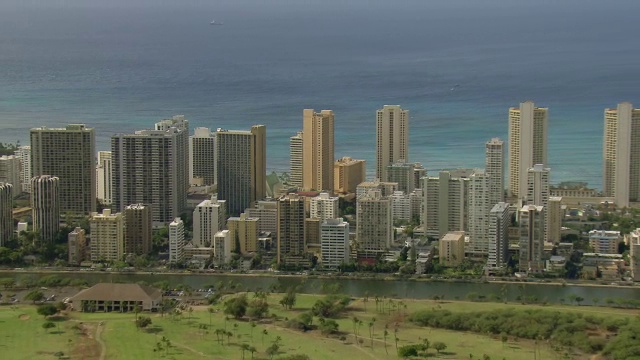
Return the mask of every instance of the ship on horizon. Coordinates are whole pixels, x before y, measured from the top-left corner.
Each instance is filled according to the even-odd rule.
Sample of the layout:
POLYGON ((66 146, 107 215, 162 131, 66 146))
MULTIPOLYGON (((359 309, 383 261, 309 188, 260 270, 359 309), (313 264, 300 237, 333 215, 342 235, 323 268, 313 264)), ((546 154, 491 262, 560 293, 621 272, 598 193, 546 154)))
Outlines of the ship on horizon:
POLYGON ((210 25, 223 25, 223 23, 221 22, 217 22, 219 21, 212 20, 210 23, 210 25))

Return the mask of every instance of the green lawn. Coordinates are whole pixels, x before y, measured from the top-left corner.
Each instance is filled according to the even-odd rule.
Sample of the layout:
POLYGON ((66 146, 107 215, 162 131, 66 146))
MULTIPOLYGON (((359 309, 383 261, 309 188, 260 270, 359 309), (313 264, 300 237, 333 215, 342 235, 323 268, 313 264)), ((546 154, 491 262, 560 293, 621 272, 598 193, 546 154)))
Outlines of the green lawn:
MULTIPOLYGON (((0 347, 4 359, 55 359, 55 352, 70 354, 72 359, 99 359, 104 343, 105 359, 242 359, 241 343, 255 347, 254 359, 267 359, 265 350, 277 337, 281 337, 281 352, 276 358, 296 354, 307 354, 312 360, 347 359, 397 359, 395 337, 399 338, 397 346, 419 343, 426 338, 432 344, 437 341, 445 342, 447 349, 439 355, 434 349, 430 349, 430 358, 447 359, 481 359, 484 353, 494 359, 533 359, 535 350, 537 359, 561 359, 545 344, 536 345, 533 341, 511 339, 505 344, 498 337, 418 327, 406 320, 408 314, 414 311, 437 307, 457 312, 477 311, 501 308, 539 308, 578 312, 605 317, 628 317, 632 311, 598 307, 517 305, 513 304, 411 300, 395 301, 399 309, 384 313, 376 312, 376 303, 372 297, 365 303, 361 298, 350 305, 349 312, 337 320, 346 340, 324 337, 316 330, 304 333, 282 327, 282 321, 263 320, 252 327, 249 321, 226 320, 220 304, 214 307, 216 313, 210 314, 205 307, 197 307, 179 317, 151 313, 152 323, 149 329, 137 330, 134 324, 135 314, 105 313, 71 313, 66 321, 58 321, 59 327, 46 331, 41 327, 45 321, 32 306, 0 306, 0 347), (226 329, 234 334, 229 338, 225 337, 222 345, 216 340, 215 329, 226 329), (361 321, 357 342, 354 334, 354 317, 361 321), (164 336, 172 345, 158 350, 157 345, 164 336), (386 325, 389 333, 385 342, 383 334, 386 325), (369 323, 373 324, 371 337, 369 323)), ((272 294, 268 297, 271 312, 282 318, 293 318, 308 310, 321 297, 316 295, 298 295, 293 311, 285 310, 278 303, 283 294, 272 294)), ((251 359, 251 353, 245 351, 245 359, 251 359)), ((573 359, 581 359, 580 355, 574 355, 573 359)))

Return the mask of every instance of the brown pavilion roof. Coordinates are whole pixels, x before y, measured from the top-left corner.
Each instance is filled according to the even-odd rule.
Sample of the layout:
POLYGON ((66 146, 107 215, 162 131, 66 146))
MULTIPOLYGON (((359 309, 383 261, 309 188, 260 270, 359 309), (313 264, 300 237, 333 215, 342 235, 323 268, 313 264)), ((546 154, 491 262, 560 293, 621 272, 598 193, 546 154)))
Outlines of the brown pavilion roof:
POLYGON ((161 297, 162 297, 162 292, 158 289, 147 286, 136 284, 101 283, 100 283, 88 289, 83 290, 71 298, 72 302, 81 301, 91 301, 95 300, 104 301, 154 301, 161 297))

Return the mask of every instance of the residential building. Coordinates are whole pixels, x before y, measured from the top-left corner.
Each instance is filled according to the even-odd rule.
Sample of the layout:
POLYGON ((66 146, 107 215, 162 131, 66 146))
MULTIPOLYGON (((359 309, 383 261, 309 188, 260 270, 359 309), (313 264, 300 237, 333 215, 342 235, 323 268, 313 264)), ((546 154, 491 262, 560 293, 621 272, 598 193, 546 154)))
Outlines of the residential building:
POLYGON ((79 265, 87 259, 87 241, 86 234, 85 230, 77 226, 73 231, 68 234, 68 265, 79 265))
POLYGON ((506 268, 508 261, 508 256, 509 242, 508 231, 511 221, 509 211, 509 204, 505 202, 499 202, 492 207, 489 216, 489 230, 488 259, 486 269, 487 273, 489 273, 506 268))
POLYGON ((124 254, 146 255, 151 252, 152 244, 152 215, 151 206, 144 204, 131 204, 124 209, 123 215, 125 227, 124 244, 124 254))
POLYGON ((529 100, 520 104, 519 108, 511 107, 509 111, 509 196, 517 199, 521 199, 525 197, 527 192, 527 171, 536 164, 548 165, 547 158, 547 137, 548 109, 535 107, 534 103, 529 100))
POLYGON ((468 200, 469 184, 470 176, 477 170, 471 169, 460 169, 449 171, 441 171, 438 177, 426 177, 422 179, 423 183, 422 189, 424 194, 422 223, 425 229, 426 236, 438 239, 442 237, 447 233, 453 231, 466 231, 468 228, 468 200))
POLYGON ((621 235, 619 231, 591 230, 589 233, 589 245, 593 250, 594 253, 599 254, 619 254, 618 249, 619 243, 623 241, 623 237, 621 235))
POLYGON ((113 201, 113 184, 112 180, 113 172, 113 164, 111 151, 98 151, 98 163, 96 167, 97 191, 97 197, 99 202, 104 205, 112 205, 113 201))
POLYGON ((187 190, 189 186, 188 176, 188 121, 181 115, 177 115, 170 119, 166 119, 156 123, 153 130, 143 130, 137 131, 132 134, 119 134, 112 136, 111 141, 112 159, 113 207, 114 211, 123 211, 127 205, 141 203, 151 205, 153 226, 158 227, 164 226, 180 216, 186 207, 187 190))
POLYGON ((390 196, 396 191, 398 191, 398 184, 390 182, 382 182, 376 180, 369 182, 364 182, 357 185, 356 192, 356 197, 362 197, 367 193, 373 190, 379 192, 382 197, 390 196))
POLYGON ((422 185, 422 181, 421 180, 422 178, 427 176, 427 169, 423 167, 424 166, 420 163, 418 162, 414 164, 413 174, 414 180, 414 189, 420 189, 422 185))
POLYGON ((343 194, 354 193, 356 192, 356 187, 366 179, 366 161, 353 159, 349 157, 344 157, 335 161, 334 168, 334 192, 343 194))
POLYGON ((544 218, 545 226, 545 241, 547 241, 548 235, 547 236, 548 221, 547 217, 549 216, 548 201, 550 193, 549 189, 550 175, 550 169, 545 167, 541 164, 537 164, 530 168, 527 173, 528 176, 527 181, 527 193, 524 200, 526 204, 543 206, 545 209, 545 220, 544 218))
POLYGON ((60 210, 62 214, 71 213, 77 215, 87 215, 95 211, 97 198, 96 193, 95 152, 95 132, 93 128, 89 128, 82 124, 71 124, 63 128, 51 128, 43 127, 30 129, 31 151, 31 172, 33 177, 44 175, 56 176, 59 180, 59 194, 60 210))
POLYGON ((628 207, 630 202, 640 201, 640 109, 634 109, 632 103, 622 102, 614 109, 605 109, 604 114, 603 168, 603 190, 605 196, 614 197, 616 205, 620 207, 628 207))
POLYGON ((387 166, 386 170, 387 182, 393 182, 398 184, 398 191, 401 191, 407 194, 411 193, 415 187, 415 164, 405 162, 404 160, 400 160, 387 166))
POLYGON ((544 271, 543 249, 544 250, 544 228, 545 210, 543 206, 535 205, 524 205, 519 211, 519 217, 520 221, 519 228, 520 235, 519 246, 519 271, 528 273, 533 272, 535 273, 544 271))
POLYGON ((468 232, 470 240, 469 246, 467 252, 478 254, 488 254, 489 250, 490 238, 489 236, 490 214, 494 204, 490 204, 490 178, 486 172, 481 170, 477 170, 469 177, 468 196, 468 232))
POLYGON ((304 254, 306 246, 304 237, 305 235, 304 227, 305 223, 305 202, 304 197, 294 194, 288 194, 278 199, 278 235, 277 258, 278 263, 286 262, 287 257, 292 256, 300 256, 304 254))
POLYGON ((169 264, 178 264, 182 263, 185 259, 185 254, 184 250, 185 246, 184 223, 182 219, 177 216, 169 225, 169 264))
POLYGON ((102 213, 93 213, 89 221, 90 229, 90 243, 91 261, 96 262, 110 262, 123 260, 124 252, 124 237, 125 229, 124 218, 121 213, 112 213, 111 209, 104 209, 102 213))
POLYGON ((550 196, 565 197, 583 198, 594 197, 598 197, 598 192, 596 189, 587 187, 588 184, 584 182, 562 182, 555 186, 550 186, 550 196))
POLYGON ((333 194, 334 180, 334 173, 333 168, 335 159, 334 154, 334 113, 330 110, 323 110, 317 113, 312 109, 304 109, 303 112, 303 184, 302 189, 307 190, 327 191, 333 194))
POLYGON ((0 182, 0 247, 2 247, 13 238, 14 221, 12 216, 13 206, 13 186, 12 184, 0 182))
POLYGON ((365 258, 375 259, 378 255, 387 251, 391 245, 394 238, 392 200, 388 197, 383 197, 379 191, 371 191, 357 198, 356 205, 356 237, 358 257, 365 258))
POLYGON ((237 216, 245 209, 254 205, 257 200, 262 200, 266 194, 266 127, 262 125, 253 125, 250 131, 236 131, 217 129, 216 136, 218 198, 227 201, 227 213, 232 216, 237 216))
POLYGON ((439 241, 439 261, 441 265, 451 267, 460 265, 465 258, 465 231, 453 231, 445 234, 439 241))
POLYGON ((627 237, 626 242, 630 250, 629 258, 631 270, 631 276, 634 282, 640 281, 640 228, 637 228, 630 233, 627 237))
POLYGON ((14 153, 20 160, 21 165, 20 170, 21 184, 23 192, 30 193, 30 181, 32 177, 31 172, 31 146, 20 146, 14 153))
POLYGON ((258 218, 258 231, 271 233, 275 237, 277 233, 278 221, 278 216, 277 201, 272 199, 270 200, 263 200, 257 201, 254 207, 246 208, 245 213, 252 218, 258 218))
POLYGON ((52 243, 55 239, 60 228, 60 217, 61 213, 60 196, 60 181, 58 177, 46 175, 35 176, 31 181, 31 201, 33 228, 34 231, 38 232, 42 241, 52 243))
POLYGON ((18 196, 22 191, 21 163, 21 159, 14 155, 4 155, 0 157, 0 182, 8 183, 13 185, 13 195, 18 196))
POLYGON ((301 189, 303 186, 303 132, 299 131, 296 135, 290 138, 290 184, 295 187, 301 189))
POLYGON ((403 191, 396 191, 389 197, 392 201, 392 211, 394 220, 398 220, 411 221, 413 216, 412 209, 412 203, 410 195, 405 194, 403 191))
POLYGON ((234 249, 242 254, 252 253, 257 251, 257 245, 259 232, 258 229, 258 219, 247 216, 247 214, 243 213, 238 217, 230 217, 227 222, 227 226, 232 245, 232 249, 234 249), (236 249, 239 244, 240 248, 236 249))
POLYGON ((305 236, 304 234, 305 247, 305 251, 309 253, 320 253, 321 238, 320 237, 322 219, 318 218, 306 218, 304 222, 304 228, 305 236))
POLYGON ((321 220, 334 219, 338 217, 339 203, 339 198, 330 196, 330 194, 326 192, 321 192, 318 196, 311 198, 310 203, 310 218, 317 218, 321 220))
POLYGON ((408 135, 409 119, 409 111, 401 109, 400 105, 384 105, 382 109, 377 110, 376 115, 376 177, 382 181, 388 181, 387 176, 387 166, 400 160, 409 161, 409 153, 408 149, 409 139, 408 135))
POLYGON ((201 186, 214 185, 217 179, 216 170, 216 133, 205 127, 198 127, 194 129, 194 135, 189 137, 189 179, 191 185, 197 185, 201 186))
POLYGON ((327 219, 323 220, 320 231, 321 255, 322 267, 332 269, 337 269, 341 264, 345 264, 349 262, 350 247, 349 246, 349 223, 340 218, 333 219, 327 219))
POLYGON ((203 201, 197 205, 193 212, 193 238, 192 242, 198 247, 209 247, 213 246, 213 239, 215 234, 220 231, 226 229, 226 200, 218 200, 217 195, 214 194, 211 198, 203 201))
POLYGON ((219 266, 227 264, 231 261, 232 255, 231 251, 233 247, 231 235, 229 230, 222 230, 217 232, 214 236, 214 262, 219 266))
POLYGON ((504 158, 505 151, 504 146, 504 142, 498 138, 493 138, 485 144, 485 172, 488 179, 489 202, 492 207, 496 204, 504 201, 505 197, 504 158))
POLYGON ((562 204, 562 197, 550 196, 547 203, 547 216, 546 229, 547 241, 552 243, 557 244, 561 241, 561 234, 562 222, 564 218, 564 207, 562 204))

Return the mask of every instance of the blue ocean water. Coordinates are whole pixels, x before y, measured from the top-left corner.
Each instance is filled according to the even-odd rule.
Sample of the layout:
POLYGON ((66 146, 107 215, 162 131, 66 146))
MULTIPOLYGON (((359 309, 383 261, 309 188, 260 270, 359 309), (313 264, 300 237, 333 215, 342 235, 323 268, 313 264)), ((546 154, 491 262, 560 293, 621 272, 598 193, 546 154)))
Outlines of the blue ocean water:
POLYGON ((551 0, 524 1, 504 0, 402 0, 268 0, 171 1, 155 0, 0 0, 0 141, 28 141, 28 129, 35 126, 57 126, 80 121, 96 128, 98 148, 108 149, 111 134, 149 127, 158 119, 184 113, 194 126, 237 129, 259 123, 267 125, 269 170, 288 170, 288 138, 301 128, 302 108, 333 109, 336 115, 336 155, 367 159, 369 174, 374 171, 375 110, 385 104, 399 104, 411 111, 410 160, 422 162, 430 171, 444 168, 484 166, 483 143, 495 135, 507 140, 507 108, 527 99, 550 108, 549 153, 552 181, 583 180, 598 188, 601 184, 603 110, 625 100, 640 104, 638 88, 640 81, 640 49, 637 45, 639 1, 551 0), (210 26, 213 20, 224 22, 224 26, 210 26))

